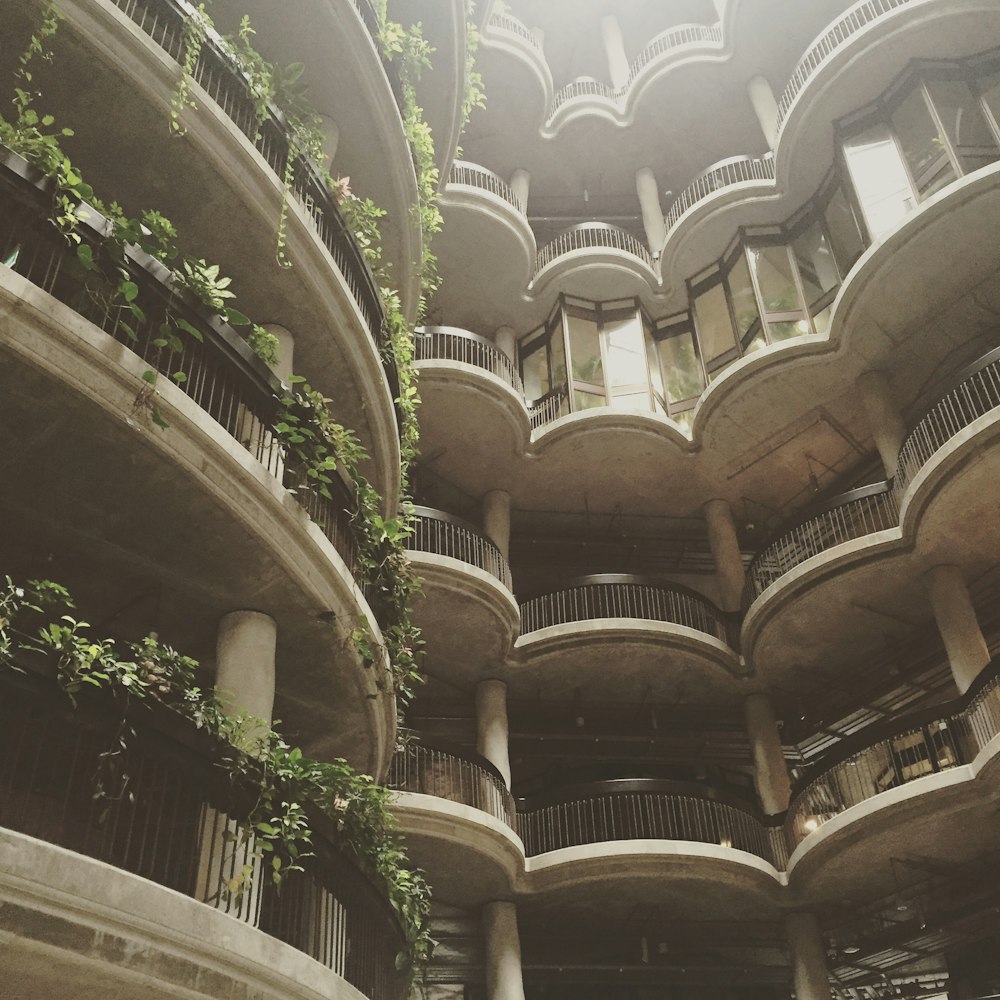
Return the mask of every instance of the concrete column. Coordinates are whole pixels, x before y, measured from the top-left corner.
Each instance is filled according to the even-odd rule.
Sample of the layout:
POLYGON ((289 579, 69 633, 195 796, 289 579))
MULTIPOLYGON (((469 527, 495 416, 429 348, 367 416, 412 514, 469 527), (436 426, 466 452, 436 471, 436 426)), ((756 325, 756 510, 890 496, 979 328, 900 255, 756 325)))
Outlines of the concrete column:
POLYGON ((515 904, 511 902, 494 902, 484 905, 482 913, 485 943, 487 1000, 524 1000, 524 994, 521 965, 521 953, 517 925, 515 904))
POLYGON ((263 324, 264 329, 277 338, 277 360, 272 369, 277 377, 287 384, 290 377, 294 372, 294 337, 288 329, 278 324, 263 324))
POLYGON ((747 697, 744 704, 746 728, 750 742, 754 768, 755 783, 762 808, 766 815, 775 815, 785 811, 790 803, 791 786, 777 723, 770 700, 765 694, 752 694, 747 697))
POLYGON ((810 913, 794 913, 787 916, 785 927, 791 962, 796 1000, 830 1000, 831 994, 825 949, 816 918, 810 913))
POLYGON ((502 490, 491 490, 482 497, 482 517, 483 529, 488 538, 496 545, 505 561, 509 556, 510 522, 511 510, 509 493, 502 490))
POLYGON ((517 367, 518 356, 517 347, 516 332, 512 327, 506 326, 501 326, 494 332, 494 341, 498 349, 501 350, 517 367))
POLYGON ((666 226, 656 178, 651 168, 645 167, 636 171, 636 188, 640 204, 644 226, 650 251, 655 255, 660 254, 666 241, 666 226))
POLYGON ((477 724, 477 749, 479 754, 491 762, 503 776, 509 790, 511 782, 509 755, 509 727, 507 711, 507 686, 503 681, 491 679, 482 681, 477 684, 475 697, 477 724))
POLYGON ((261 612, 242 610, 224 615, 219 622, 216 647, 216 687, 223 710, 228 715, 249 714, 271 725, 275 688, 276 625, 274 619, 261 612))
POLYGON ((519 207, 522 213, 527 213, 531 174, 523 168, 517 168, 512 174, 510 178, 509 184, 519 207))
POLYGON ((990 653, 984 637, 961 570, 955 565, 938 565, 927 572, 925 579, 936 624, 943 640, 955 682, 960 693, 964 694, 977 676, 990 660, 990 653))
POLYGON ((606 54, 612 86, 618 91, 628 86, 631 68, 625 49, 623 37, 619 21, 615 15, 605 15, 600 22, 602 39, 606 54))
POLYGON ((320 165, 329 170, 337 152, 340 132, 338 124, 330 117, 326 115, 320 115, 320 126, 326 138, 323 145, 324 157, 324 163, 320 165))
POLYGON ((772 150, 776 147, 778 128, 778 105, 769 81, 762 76, 755 76, 747 83, 747 91, 765 138, 772 150))
POLYGON ((722 609, 728 612, 738 611, 741 607, 745 575, 743 562, 731 508, 728 501, 720 498, 709 501, 703 507, 707 525, 710 546, 714 559, 722 609))
POLYGON ((897 408, 892 390, 886 375, 880 371, 870 371, 859 376, 856 383, 873 438, 882 460, 886 478, 893 479, 897 470, 899 452, 906 435, 906 429, 902 416, 897 408))

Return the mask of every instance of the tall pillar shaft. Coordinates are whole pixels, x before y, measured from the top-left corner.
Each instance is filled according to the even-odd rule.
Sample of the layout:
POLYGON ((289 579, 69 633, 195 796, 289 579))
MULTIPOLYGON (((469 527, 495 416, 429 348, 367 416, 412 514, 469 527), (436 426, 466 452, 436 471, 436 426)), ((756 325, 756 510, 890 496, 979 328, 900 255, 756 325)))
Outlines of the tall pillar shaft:
POLYGON ((493 764, 502 775, 509 790, 511 782, 509 758, 509 726, 507 710, 507 685, 502 681, 491 679, 478 682, 476 689, 477 745, 478 752, 493 764))
POLYGON ((486 955, 486 983, 488 1000, 524 1000, 520 946, 517 925, 515 904, 510 902, 495 902, 484 905, 482 913, 486 955))
POLYGON ((790 952, 796 1000, 831 1000, 831 994, 825 949, 816 918, 809 913, 793 913, 786 918, 786 935, 790 952))
POLYGON ((770 700, 763 694, 753 694, 746 698, 744 707, 747 733, 749 738, 754 766, 755 783, 763 811, 768 815, 775 815, 783 812, 788 808, 791 792, 790 781, 777 723, 770 700))
POLYGON ((504 490, 492 490, 484 495, 482 499, 482 520, 484 532, 497 547, 505 561, 509 556, 510 520, 510 495, 504 490))
POLYGON ((651 168, 645 167, 636 171, 636 187, 649 248, 652 254, 660 254, 666 241, 666 226, 656 178, 651 168))
POLYGON ((772 89, 768 80, 762 76, 755 76, 747 83, 747 91, 766 141, 772 150, 776 147, 778 128, 778 106, 772 89))
POLYGON ((494 337, 494 341, 498 349, 502 351, 516 366, 518 361, 516 333, 513 328, 506 326, 500 326, 495 332, 494 337))
POLYGON ((522 213, 527 213, 531 174, 526 170, 519 168, 512 173, 510 180, 510 186, 522 213))
POLYGON ((891 387, 885 374, 879 371, 872 371, 864 374, 858 378, 857 385, 876 447, 882 460, 886 478, 891 480, 896 474, 900 449, 906 435, 905 424, 895 402, 891 387))
POLYGON ((703 508, 706 520, 710 546, 714 561, 722 609, 728 612, 738 611, 741 607, 745 576, 743 561, 730 504, 724 499, 715 499, 706 503, 703 508))
POLYGON ((607 58, 610 78, 613 87, 620 90, 627 86, 631 71, 631 67, 625 49, 623 37, 619 21, 615 15, 608 15, 601 18, 601 33, 607 58))
POLYGON ((271 725, 275 688, 276 625, 274 619, 260 612, 242 610, 223 615, 218 625, 216 649, 216 687, 223 711, 228 715, 248 714, 271 725))
POLYGON ((954 679, 960 693, 965 693, 973 681, 990 659, 989 649, 980 627, 976 613, 961 570, 955 565, 939 565, 928 571, 925 578, 936 624, 943 640, 954 679))

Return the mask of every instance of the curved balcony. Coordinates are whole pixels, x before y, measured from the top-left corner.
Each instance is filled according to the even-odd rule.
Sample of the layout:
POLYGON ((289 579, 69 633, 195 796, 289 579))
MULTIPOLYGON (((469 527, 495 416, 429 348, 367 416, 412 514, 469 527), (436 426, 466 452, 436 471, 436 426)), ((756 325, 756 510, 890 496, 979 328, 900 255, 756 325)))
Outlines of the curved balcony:
POLYGON ((511 572, 508 564, 495 544, 473 526, 461 518, 430 508, 415 505, 413 531, 406 544, 409 551, 430 553, 451 558, 478 568, 494 577, 510 592, 513 588, 511 572))
POLYGON ((648 267, 652 269, 652 258, 648 249, 637 239, 626 231, 610 224, 595 222, 588 222, 570 228, 540 249, 537 254, 535 264, 535 279, 547 267, 561 257, 578 251, 599 250, 608 250, 626 254, 637 259, 648 267))
MULTIPOLYGON (((397 956, 406 947, 401 927, 385 895, 354 863, 333 821, 317 809, 307 806, 313 837, 312 851, 298 859, 302 871, 286 873, 279 894, 251 849, 252 839, 242 826, 258 795, 250 764, 244 781, 231 781, 220 761, 236 751, 213 741, 191 721, 159 702, 115 706, 105 694, 81 692, 73 709, 46 668, 27 665, 29 674, 4 673, 0 712, 0 826, 100 862, 145 881, 128 885, 123 895, 130 915, 157 905, 157 947, 173 933, 187 938, 165 963, 156 963, 156 949, 136 950, 136 970, 148 962, 151 980, 169 979, 178 954, 191 949, 192 928, 210 918, 159 895, 161 886, 249 926, 219 934, 206 962, 238 979, 271 949, 258 940, 254 960, 236 954, 232 943, 264 932, 315 960, 327 969, 325 988, 334 991, 339 976, 371 1000, 401 1000, 406 994, 406 976, 397 971, 397 956), (250 887, 240 894, 230 892, 226 882, 243 871, 246 864, 254 873, 250 887), (121 753, 116 746, 124 713, 131 734, 121 753), (171 926, 185 912, 188 926, 171 926), (116 744, 114 763, 107 759, 110 744, 116 744), (104 783, 104 794, 95 794, 95 780, 104 783)), ((88 863, 65 858, 24 876, 64 894, 88 863), (46 884, 54 871, 57 883, 46 884)), ((126 909, 112 891, 119 877, 95 870, 90 885, 103 929, 117 908, 126 909)), ((86 940, 87 907, 64 908, 59 911, 78 933, 62 935, 53 945, 60 958, 86 940)), ((24 946, 38 946, 26 926, 23 946, 17 928, 4 945, 10 958, 24 946)), ((28 849, 8 853, 11 876, 31 860, 28 849)))
POLYGON ((761 157, 739 156, 724 159, 709 167, 687 186, 671 205, 664 217, 668 234, 686 212, 716 192, 738 184, 775 179, 774 159, 770 153, 761 157))
POLYGON ((490 29, 500 30, 518 37, 529 44, 533 48, 541 52, 541 48, 531 30, 517 18, 505 12, 491 14, 489 22, 490 29))
POLYGON ((449 184, 471 187, 484 191, 497 197, 506 202, 518 212, 523 214, 524 209, 520 204, 511 187, 498 176, 487 168, 467 161, 453 161, 449 176, 449 184))
POLYGON ((421 328, 416 331, 414 356, 416 361, 445 360, 473 366, 488 372, 502 381, 523 398, 523 387, 516 363, 490 340, 457 328, 435 326, 421 328))

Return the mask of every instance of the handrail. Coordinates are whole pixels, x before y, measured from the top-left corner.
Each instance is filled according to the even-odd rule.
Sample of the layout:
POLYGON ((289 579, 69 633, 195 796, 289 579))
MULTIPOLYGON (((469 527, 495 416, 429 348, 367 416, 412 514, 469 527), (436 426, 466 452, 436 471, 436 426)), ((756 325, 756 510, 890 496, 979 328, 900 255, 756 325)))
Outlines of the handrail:
POLYGON ((454 327, 429 326, 416 329, 414 357, 417 362, 429 360, 449 360, 474 366, 489 372, 509 385, 523 399, 523 387, 516 363, 493 342, 485 338, 454 327))
POLYGON ((665 215, 665 223, 668 233, 686 212, 713 193, 727 187, 740 183, 775 179, 773 154, 768 153, 761 157, 740 155, 721 160, 710 166, 695 178, 673 202, 665 215))
POLYGON ((390 85, 391 90, 398 107, 402 110, 404 106, 404 98, 402 80, 397 66, 392 62, 382 57, 379 40, 381 31, 378 14, 371 0, 351 0, 359 15, 369 35, 376 50, 380 55, 380 60, 390 85))
POLYGON ((535 51, 541 53, 542 51, 532 31, 522 21, 506 12, 498 12, 492 14, 489 21, 489 27, 513 34, 528 42, 535 51))
POLYGON ((523 215, 524 210, 510 186, 497 175, 486 167, 466 161, 455 160, 452 164, 449 176, 449 184, 473 187, 486 191, 502 199, 523 215))
POLYGON ((344 850, 336 826, 315 807, 306 806, 313 835, 312 853, 298 859, 303 871, 286 874, 278 894, 253 851, 253 836, 242 826, 256 798, 254 779, 231 781, 220 762, 234 752, 165 704, 151 700, 116 705, 104 691, 78 692, 74 708, 57 688, 50 668, 32 661, 22 674, 6 670, 0 678, 0 826, 101 861, 206 903, 298 949, 348 981, 370 1000, 404 1000, 407 978, 397 971, 396 956, 406 947, 402 929, 386 895, 344 850), (107 750, 125 715, 132 734, 109 768, 107 750), (253 872, 252 884, 239 896, 228 893, 227 881, 240 874, 246 864, 253 872), (94 775, 101 775, 106 795, 95 795, 94 775), (115 786, 127 776, 127 796, 115 786))
POLYGON ((728 642, 726 615, 701 594, 679 585, 650 578, 617 574, 578 578, 559 591, 537 596, 521 602, 521 636, 546 628, 578 621, 609 618, 630 618, 673 623, 708 634, 724 642, 728 642))
POLYGON ((456 746, 426 737, 418 737, 397 751, 391 762, 386 784, 394 790, 426 794, 461 803, 484 811, 513 829, 516 825, 514 801, 500 772, 486 759, 456 746))
POLYGON ((509 565, 497 546, 474 526, 460 518, 432 508, 416 506, 414 510, 414 525, 412 534, 407 538, 407 548, 411 551, 432 553, 453 558, 479 568, 497 578, 509 592, 513 590, 513 582, 509 565))
POLYGON ((577 250, 596 249, 606 248, 626 252, 639 259, 649 267, 652 267, 652 258, 648 249, 629 233, 619 227, 604 223, 594 221, 580 224, 567 229, 539 250, 536 257, 535 271, 536 275, 557 258, 577 250))
MULTIPOLYGON (((291 131, 279 109, 271 104, 266 118, 259 117, 258 104, 249 93, 247 79, 224 47, 220 36, 211 30, 207 35, 192 75, 195 80, 261 154, 277 178, 283 181, 289 156, 294 155, 291 192, 311 219, 320 238, 346 282, 362 316, 369 335, 380 353, 393 396, 399 393, 398 374, 393 363, 387 360, 387 342, 384 330, 384 312, 375 279, 332 193, 315 165, 295 152, 291 131)), ((185 23, 198 12, 187 0, 113 0, 116 6, 154 42, 179 64, 184 60, 185 23)), ((354 0, 357 7, 368 0, 354 0)))
POLYGON ((552 391, 536 400, 526 403, 528 411, 530 425, 532 429, 536 429, 559 418, 563 415, 563 410, 568 398, 568 393, 563 387, 552 391))
MULTIPOLYGON (((21 156, 0 148, 0 260, 10 260, 9 268, 55 297, 130 349, 163 377, 168 378, 210 416, 291 492, 339 553, 353 574, 358 568, 357 549, 351 515, 355 505, 355 487, 338 470, 331 485, 332 499, 321 494, 288 462, 285 445, 273 431, 282 384, 250 350, 243 339, 216 315, 208 312, 174 284, 169 269, 134 246, 126 251, 125 262, 131 279, 139 287, 146 320, 139 322, 125 306, 105 307, 100 296, 87 294, 87 272, 72 270, 76 252, 50 222, 52 182, 35 172, 21 156), (162 345, 159 324, 178 316, 200 331, 201 341, 185 336, 180 353, 162 345), (186 376, 181 382, 172 378, 179 371, 186 376)), ((91 206, 80 206, 76 232, 88 245, 99 246, 110 224, 91 206)))

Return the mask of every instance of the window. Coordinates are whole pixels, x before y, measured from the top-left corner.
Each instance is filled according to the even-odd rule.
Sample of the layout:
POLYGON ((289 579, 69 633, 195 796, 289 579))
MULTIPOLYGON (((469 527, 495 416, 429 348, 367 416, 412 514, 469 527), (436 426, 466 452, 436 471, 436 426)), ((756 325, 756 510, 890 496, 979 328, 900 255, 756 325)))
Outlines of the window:
POLYGON ((834 298, 840 283, 840 276, 829 241, 820 223, 816 221, 792 241, 792 253, 798 269, 805 302, 816 333, 826 333, 829 317, 828 307, 834 298))
POLYGON ((833 250, 840 273, 845 276, 864 252, 864 242, 853 210, 842 186, 838 186, 828 200, 824 215, 833 250))
POLYGON ((642 323, 637 309, 634 305, 630 310, 603 314, 603 331, 607 364, 607 380, 612 403, 624 407, 650 409, 650 390, 642 323))
POLYGON ((917 86, 902 102, 892 116, 892 124, 919 198, 924 199, 955 179, 956 175, 945 139, 940 133, 925 99, 923 89, 917 86))
POLYGON ((683 323, 668 327, 665 335, 657 343, 664 388, 668 401, 673 404, 680 403, 695 399, 701 394, 704 384, 701 368, 695 346, 693 333, 689 324, 683 323))
POLYGON ((764 311, 770 341, 775 342, 810 333, 811 329, 805 315, 796 282, 794 266, 787 246, 783 245, 749 247, 747 252, 756 280, 761 303, 764 311))
POLYGON ((714 372, 738 356, 728 302, 721 280, 716 282, 695 297, 693 305, 699 343, 709 372, 714 372))
POLYGON ((887 125, 878 124, 844 141, 843 147, 848 169, 872 239, 879 240, 896 228, 905 216, 915 206, 915 198, 900 154, 895 141, 887 125))
POLYGON ((928 92, 946 133, 949 142, 963 172, 970 172, 995 161, 1000 155, 996 137, 984 114, 981 104, 965 80, 932 80, 927 83, 928 92))
POLYGON ((737 338, 744 352, 748 353, 766 345, 766 341, 758 310, 757 301, 746 257, 740 251, 728 274, 727 281, 735 319, 737 338))

